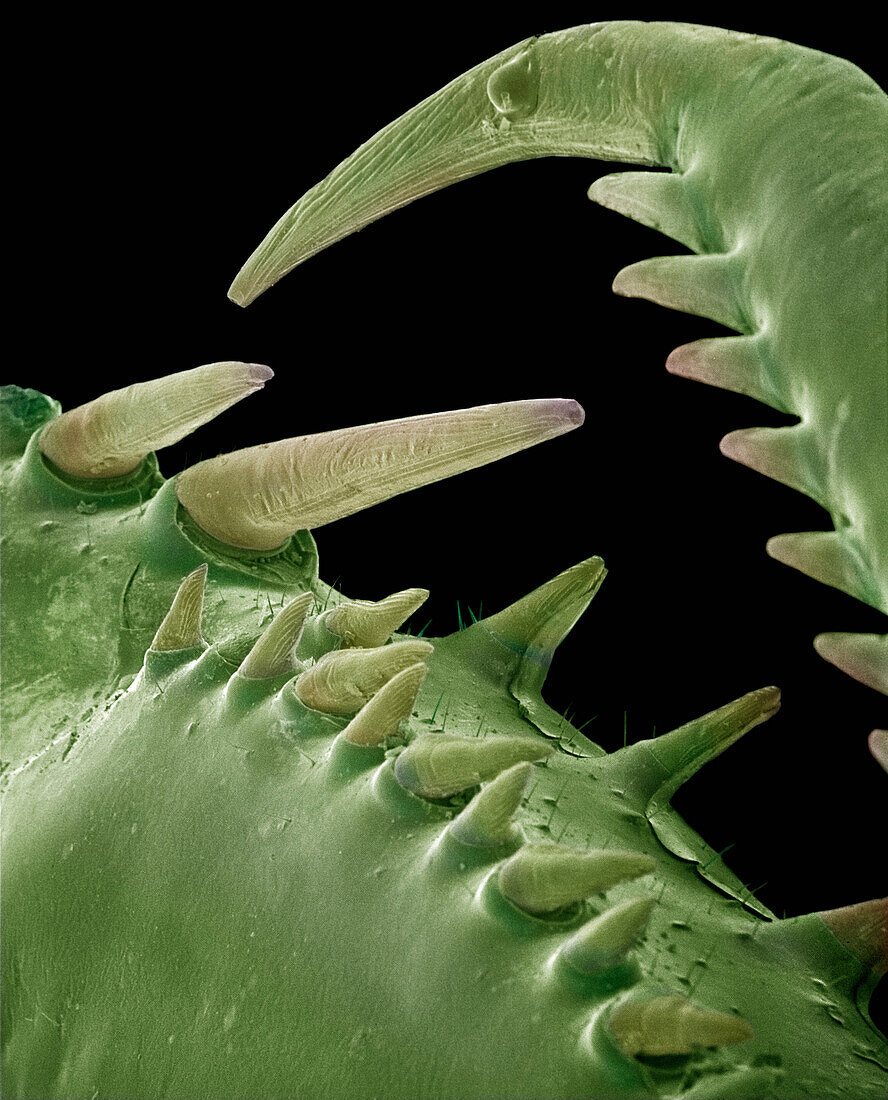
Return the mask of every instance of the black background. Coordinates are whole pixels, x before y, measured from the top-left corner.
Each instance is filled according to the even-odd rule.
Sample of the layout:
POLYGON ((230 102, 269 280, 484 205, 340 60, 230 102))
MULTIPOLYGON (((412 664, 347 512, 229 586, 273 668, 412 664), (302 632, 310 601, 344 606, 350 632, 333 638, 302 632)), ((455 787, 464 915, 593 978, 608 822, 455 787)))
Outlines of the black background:
POLYGON ((584 160, 551 159, 512 165, 420 200, 310 260, 244 311, 226 300, 227 285, 268 228, 299 195, 376 130, 464 70, 529 35, 605 18, 678 19, 773 35, 847 57, 885 84, 884 34, 848 7, 791 18, 776 7, 723 11, 692 5, 546 5, 371 10, 251 5, 198 15, 148 8, 122 17, 64 16, 28 31, 21 40, 29 73, 16 102, 24 152, 9 171, 22 195, 8 210, 12 232, 26 235, 12 274, 12 325, 25 328, 25 349, 6 361, 5 379, 47 391, 70 407, 116 386, 226 358, 268 363, 277 374, 265 389, 160 457, 165 474, 223 450, 332 427, 536 395, 577 397, 587 412, 583 429, 492 466, 407 495, 316 532, 324 578, 354 597, 377 599, 403 586, 428 586, 432 636, 457 628, 456 605, 494 611, 580 559, 600 553, 611 571, 603 589, 556 659, 546 696, 557 710, 567 709, 609 750, 629 741, 667 730, 754 688, 774 683, 783 690, 783 710, 688 783, 673 802, 717 850, 732 844, 728 864, 779 916, 838 906, 885 893, 885 777, 866 750, 867 732, 888 720, 886 700, 817 658, 810 641, 821 630, 885 631, 884 617, 766 557, 765 539, 779 532, 829 527, 828 516, 806 498, 720 456, 717 441, 733 428, 791 422, 752 400, 667 375, 662 365, 673 346, 722 331, 710 322, 611 294, 610 283, 622 265, 677 249, 666 239, 586 200, 589 183, 614 167, 584 160))

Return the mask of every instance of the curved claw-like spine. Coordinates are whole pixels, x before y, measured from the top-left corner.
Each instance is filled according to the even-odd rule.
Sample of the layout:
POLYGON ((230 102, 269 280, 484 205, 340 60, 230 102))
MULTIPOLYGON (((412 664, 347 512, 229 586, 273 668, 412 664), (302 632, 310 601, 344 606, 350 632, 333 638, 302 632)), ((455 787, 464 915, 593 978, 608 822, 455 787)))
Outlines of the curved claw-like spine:
POLYGON ((528 787, 533 771, 532 763, 524 761, 504 770, 477 794, 448 827, 449 834, 461 843, 476 847, 499 847, 515 839, 518 831, 513 821, 514 815, 520 805, 528 787))
POLYGON ((614 279, 613 292, 623 296, 644 298, 669 308, 706 317, 742 333, 750 331, 750 325, 741 308, 737 292, 741 274, 736 257, 722 254, 709 254, 700 256, 665 256, 639 261, 621 270, 614 279))
POLYGON ((614 906, 599 916, 592 919, 574 934, 560 949, 559 956, 580 974, 590 975, 602 970, 620 965, 643 933, 656 902, 654 897, 635 897, 614 906))
POLYGON ((325 616, 325 624, 330 631, 340 637, 345 647, 375 648, 383 646, 397 629, 428 599, 429 590, 421 588, 411 588, 393 594, 378 602, 364 601, 352 601, 333 608, 325 616))
POLYGON ((743 1017, 698 1006, 681 995, 664 995, 645 999, 634 997, 627 998, 613 1009, 608 1020, 609 1029, 626 1055, 634 1056, 686 1055, 701 1047, 719 1047, 733 1045, 751 1040, 754 1036, 750 1025, 743 1017))
POLYGON ((888 634, 862 634, 841 632, 819 634, 814 640, 814 646, 819 655, 855 679, 888 696, 888 634))
POLYGON ((172 445, 234 404, 259 389, 274 375, 271 369, 263 365, 237 362, 218 362, 109 392, 62 415, 48 424, 40 438, 40 451, 68 475, 92 479, 122 476, 135 470, 150 452, 172 445))
POLYGON ((424 663, 416 663, 396 674, 370 699, 340 733, 338 739, 353 745, 368 747, 378 746, 389 737, 396 737, 401 723, 410 717, 423 680, 428 670, 424 663))
POLYGON ((434 648, 431 644, 420 639, 412 639, 368 649, 348 649, 329 652, 299 676, 294 685, 295 694, 305 706, 325 714, 348 715, 358 712, 397 672, 428 659, 434 648))
POLYGON ((518 907, 532 914, 541 915, 553 912, 624 882, 652 872, 656 866, 655 860, 643 853, 629 850, 598 850, 582 851, 554 844, 537 843, 526 845, 502 865, 498 873, 498 882, 501 893, 518 907))
POLYGON ((156 652, 173 652, 204 645, 204 641, 201 634, 201 623, 208 565, 204 563, 191 573, 181 582, 170 608, 154 636, 150 649, 156 652))
POLYGON ((406 418, 293 438, 233 452, 201 462, 178 475, 176 490, 180 503, 203 530, 222 542, 242 548, 262 551, 279 548, 297 529, 313 529, 403 493, 499 459, 579 427, 585 415, 577 402, 565 399, 540 399, 509 402, 406 418))
POLYGON ((294 598, 272 621, 239 666, 238 674, 247 679, 264 679, 277 676, 294 669, 293 652, 315 599, 311 592, 305 592, 294 598))
POLYGON ((540 739, 525 737, 493 736, 486 738, 466 738, 441 734, 421 734, 395 760, 395 776, 404 788, 424 798, 443 799, 475 786, 496 776, 505 769, 523 761, 531 762, 544 759, 554 751, 553 746, 540 739))
POLYGON ((690 197, 690 190, 680 173, 648 171, 634 172, 622 171, 600 177, 589 187, 588 198, 602 206, 631 218, 678 241, 697 253, 706 251, 697 215, 690 197))

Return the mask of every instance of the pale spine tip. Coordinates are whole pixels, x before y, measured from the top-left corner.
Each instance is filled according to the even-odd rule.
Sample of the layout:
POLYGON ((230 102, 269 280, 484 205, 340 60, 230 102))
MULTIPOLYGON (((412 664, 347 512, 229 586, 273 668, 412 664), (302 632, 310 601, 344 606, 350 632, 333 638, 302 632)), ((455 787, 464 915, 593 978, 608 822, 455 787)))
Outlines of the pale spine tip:
POLYGON ((544 741, 531 738, 514 737, 464 738, 440 734, 424 734, 417 737, 398 757, 395 763, 395 774, 401 786, 419 796, 434 799, 444 799, 493 778, 505 769, 517 763, 542 760, 554 751, 552 746, 544 741))
POLYGON ((367 648, 382 646, 399 627, 428 599, 429 590, 420 588, 412 588, 395 593, 376 603, 365 601, 355 601, 342 604, 328 612, 325 618, 327 628, 342 639, 344 646, 367 648))
POLYGON ((814 640, 814 648, 821 657, 855 679, 881 693, 888 695, 888 634, 866 634, 843 632, 833 632, 817 635, 814 640))
POLYGON ((633 792, 640 797, 649 799, 664 793, 668 796, 712 759, 718 756, 750 730, 770 718, 780 709, 780 692, 776 687, 770 686, 754 691, 676 729, 652 739, 643 740, 618 750, 606 758, 602 768, 613 776, 621 776, 632 785, 633 792))
POLYGON ((834 935, 878 977, 888 972, 888 897, 883 897, 828 911, 822 911, 818 914, 834 935))
POLYGON ((601 970, 619 965, 634 946, 644 931, 657 899, 652 897, 636 897, 614 906, 601 915, 589 921, 564 944, 560 952, 561 957, 578 973, 589 975, 601 970))
POLYGON ((171 652, 204 645, 201 633, 201 623, 206 580, 208 569, 207 564, 203 564, 191 573, 181 582, 170 608, 155 635, 150 648, 157 652, 171 652))
POLYGON ((276 616, 256 642, 239 667, 239 674, 246 679, 264 679, 290 672, 294 669, 293 651, 298 641, 315 598, 310 591, 296 597, 276 616))
POLYGON ((263 385, 274 373, 264 365, 221 361, 109 392, 58 417, 47 426, 40 439, 40 451, 60 469, 71 476, 93 479, 123 476, 135 470, 149 453, 175 443, 263 385))
POLYGON ((428 658, 435 648, 429 643, 416 638, 368 649, 342 649, 325 654, 296 680, 294 690, 300 701, 307 707, 327 714, 352 715, 361 709, 395 674, 428 658))
POLYGON ((516 401, 389 421, 294 438, 236 451, 200 463, 178 475, 177 492, 180 503, 199 526, 218 540, 244 549, 269 550, 281 546, 296 530, 317 528, 397 495, 502 458, 580 426, 584 413, 577 402, 565 398, 516 401))
POLYGON ((888 730, 882 729, 874 729, 870 734, 868 740, 869 749, 873 757, 881 766, 888 773, 888 730))
POLYGON ((600 850, 582 851, 553 844, 527 844, 502 865, 497 875, 501 893, 518 907, 534 915, 545 915, 604 891, 618 884, 649 873, 655 869, 655 861, 644 853, 622 850, 600 850))
POLYGON ((517 831, 513 818, 520 805, 528 787, 534 769, 530 762, 520 762, 505 770, 480 791, 449 826, 448 831, 451 836, 464 844, 480 847, 497 847, 508 843, 515 838, 517 831))
POLYGON ((339 736, 345 741, 355 745, 371 747, 380 745, 386 738, 396 736, 401 723, 410 717, 423 680, 428 670, 426 664, 418 663, 407 668, 396 674, 369 700, 343 730, 339 736))
POLYGON ((692 1054, 696 1048, 721 1047, 749 1041, 753 1038, 752 1029, 744 1017, 700 1007, 681 995, 665 995, 644 999, 630 999, 618 1005, 612 1012, 608 1021, 610 1030, 624 1052, 630 1056, 658 1056, 692 1054))

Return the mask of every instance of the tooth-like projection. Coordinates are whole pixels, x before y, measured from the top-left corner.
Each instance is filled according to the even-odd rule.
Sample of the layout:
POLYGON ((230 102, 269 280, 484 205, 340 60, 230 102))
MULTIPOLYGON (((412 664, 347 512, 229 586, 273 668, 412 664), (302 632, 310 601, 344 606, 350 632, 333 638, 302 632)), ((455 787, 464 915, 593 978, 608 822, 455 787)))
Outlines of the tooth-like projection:
POLYGON ((559 955, 577 972, 587 975, 619 965, 642 935, 656 902, 654 897, 636 897, 614 906, 601 915, 589 921, 564 944, 559 955))
POLYGON ((399 494, 485 464, 574 429, 582 423, 585 413, 575 401, 560 398, 509 402, 407 418, 294 438, 241 450, 202 462, 182 473, 176 482, 179 501, 202 529, 226 544, 253 550, 277 549, 294 531, 319 527, 399 494))
POLYGON ((495 847, 503 845, 514 839, 518 831, 512 820, 526 792, 533 770, 533 764, 525 761, 508 768, 482 789, 449 826, 448 831, 452 837, 465 844, 480 847, 495 847))
POLYGON ((237 402, 259 389, 273 376, 272 370, 264 365, 221 361, 109 392, 62 415, 48 424, 40 439, 40 451, 60 469, 73 476, 95 479, 122 476, 135 470, 150 452, 175 443, 237 402))
POLYGON ((312 592, 306 592, 293 599, 272 621, 257 641, 239 667, 239 674, 248 679, 264 679, 293 671, 293 650, 297 643, 314 600, 312 592))
POLYGON ((203 645, 203 639, 201 635, 201 622, 206 579, 208 570, 207 564, 203 564, 185 577, 179 587, 168 612, 157 631, 150 648, 159 652, 171 652, 203 645))
POLYGON ((588 196, 591 200, 609 209, 633 219, 678 241, 697 253, 708 251, 702 237, 697 216, 690 199, 687 184, 681 175, 672 172, 650 171, 631 172, 625 171, 608 174, 595 181, 589 189, 588 196))
POLYGON ((520 908, 534 915, 547 914, 606 890, 618 884, 649 873, 655 869, 656 863, 651 857, 639 852, 622 850, 599 850, 581 851, 554 844, 537 843, 526 845, 502 865, 497 876, 501 893, 520 908))
POLYGON ((428 670, 426 664, 416 663, 396 674, 368 701, 339 735, 344 741, 355 745, 372 747, 381 744, 386 738, 397 735, 400 723, 410 717, 423 680, 428 670))
POLYGON ((867 580, 868 574, 860 558, 851 545, 846 531, 814 531, 789 533, 772 537, 766 544, 767 553, 775 559, 873 606, 879 606, 880 594, 867 580))
POLYGON ((809 427, 801 425, 780 428, 752 428, 735 430, 723 437, 719 446, 725 456, 784 484, 822 503, 816 487, 825 481, 818 469, 820 462, 814 437, 809 427))
POLYGON ((852 677, 882 693, 888 695, 888 635, 833 632, 818 635, 814 640, 814 646, 819 655, 852 677))
POLYGON ((325 620, 327 628, 342 639, 345 646, 368 648, 383 646, 395 630, 399 627, 428 599, 429 590, 420 588, 411 588, 393 594, 376 603, 368 601, 354 601, 340 605, 327 613, 325 620))
POLYGON ((782 400, 772 388, 768 379, 768 368, 765 356, 765 339, 761 336, 731 336, 706 338, 676 347, 667 358, 666 369, 674 375, 749 396, 773 407, 786 411, 782 400))
POLYGON ((297 696, 308 707, 327 714, 348 715, 359 711, 396 673, 426 660, 433 651, 433 645, 416 638, 370 649, 350 649, 328 652, 297 679, 294 689, 297 696))
POLYGON ((395 775, 402 786, 419 796, 437 799, 446 798, 492 778, 516 763, 542 760, 555 751, 551 745, 540 739, 524 737, 496 736, 485 738, 466 738, 441 734, 424 734, 417 737, 395 760, 395 775))
POLYGON ((669 308, 706 317, 739 332, 749 332, 749 323, 744 316, 737 294, 739 275, 736 259, 728 255, 716 254, 700 256, 670 256, 653 258, 630 265, 618 273, 613 284, 613 292, 623 296, 644 298, 669 308))
POLYGON ((505 609, 474 624, 469 630, 483 630, 493 635, 518 655, 524 657, 533 671, 534 684, 527 683, 528 690, 539 689, 556 650, 588 606, 604 580, 607 571, 601 558, 592 557, 566 570, 505 609))
POLYGON ((818 914, 837 938, 879 977, 888 971, 888 896, 828 911, 822 911, 818 914))
POLYGON ((613 1010, 608 1021, 610 1030, 625 1053, 630 1056, 656 1056, 690 1054, 698 1047, 720 1047, 745 1042, 753 1038, 753 1032, 747 1021, 742 1017, 701 1007, 678 995, 663 995, 644 1000, 635 998, 624 1001, 613 1010))
POLYGON ((780 707, 780 691, 772 686, 751 692, 728 704, 665 734, 624 747, 604 759, 602 766, 606 773, 614 778, 619 777, 631 787, 633 794, 650 799, 657 795, 660 801, 668 797, 707 762, 720 754, 747 732, 775 714, 780 707))
POLYGON ((870 734, 868 740, 868 745, 871 753, 874 758, 887 773, 888 771, 888 730, 884 729, 874 729, 870 734))

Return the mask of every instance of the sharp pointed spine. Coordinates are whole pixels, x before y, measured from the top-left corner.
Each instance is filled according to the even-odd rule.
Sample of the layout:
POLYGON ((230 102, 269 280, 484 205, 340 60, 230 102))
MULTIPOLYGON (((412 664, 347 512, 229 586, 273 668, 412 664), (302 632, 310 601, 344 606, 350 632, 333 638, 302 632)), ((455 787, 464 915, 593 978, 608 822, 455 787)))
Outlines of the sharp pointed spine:
POLYGON ((527 844, 501 866, 498 875, 499 888, 502 894, 520 908, 532 914, 543 916, 602 892, 618 884, 652 872, 656 865, 652 858, 642 853, 625 850, 598 850, 582 851, 553 844, 527 844))
POLYGON ((633 794, 649 799, 666 787, 670 794, 711 760, 718 756, 750 730, 774 715, 780 707, 780 692, 776 687, 770 686, 749 693, 670 732, 624 747, 605 759, 602 768, 621 774, 632 787, 633 794))
POLYGON ((590 920, 563 945, 560 951, 561 958, 580 974, 589 975, 621 964, 644 932, 656 901, 654 897, 635 897, 614 906, 601 915, 590 920))
POLYGON ((479 847, 497 847, 508 843, 516 837, 517 831, 513 818, 525 794, 533 772, 533 764, 525 761, 514 765, 501 773, 480 791, 449 826, 448 831, 452 837, 464 844, 479 847))
POLYGON ((148 454, 178 441, 248 395, 261 388, 274 373, 264 365, 221 361, 109 392, 60 416, 46 427, 40 439, 40 451, 58 467, 71 476, 94 479, 122 476, 136 470, 148 454))
POLYGON ((294 687, 297 696, 306 707, 328 714, 351 715, 358 711, 397 673, 404 669, 427 660, 433 651, 432 645, 419 639, 413 639, 369 649, 347 649, 330 652, 321 657, 318 662, 299 676, 294 687))
POLYGON ((339 735, 344 741, 356 745, 370 747, 377 746, 390 737, 396 736, 402 722, 410 717, 423 680, 428 670, 425 664, 417 663, 396 674, 367 702, 339 735))
POLYGON ((178 500, 200 527, 220 541, 245 549, 268 550, 281 546, 296 530, 318 527, 405 492, 491 462, 574 429, 583 422, 584 412, 574 400, 543 399, 510 402, 430 415, 424 415, 294 438, 241 450, 200 463, 183 472, 177 480, 178 500))
POLYGON ((446 798, 491 779, 515 763, 539 761, 546 758, 554 751, 551 745, 541 739, 517 737, 464 738, 441 734, 421 734, 398 757, 395 763, 395 774, 402 787, 421 797, 436 799, 446 798))
POLYGON ((397 629, 428 599, 429 590, 420 588, 411 588, 393 594, 378 602, 356 601, 342 604, 330 610, 324 618, 328 629, 341 638, 346 647, 373 648, 383 646, 397 629))
POLYGON ((888 696, 888 635, 833 632, 818 635, 814 640, 814 646, 819 655, 855 679, 888 696))
POLYGON ((204 645, 204 641, 201 634, 201 623, 206 580, 208 569, 207 564, 203 564, 187 576, 181 583, 173 600, 171 607, 157 631, 150 648, 158 652, 171 652, 204 645))
POLYGON ((847 531, 831 531, 795 532, 772 537, 766 544, 767 553, 776 560, 873 606, 878 606, 881 601, 880 594, 875 586, 869 583, 865 566, 849 538, 847 531))
POLYGON ((888 730, 884 729, 873 729, 868 738, 868 746, 872 756, 887 773, 888 771, 888 730))
POLYGON ((729 1046, 751 1040, 754 1036, 750 1025, 743 1017, 698 1006, 680 995, 664 995, 643 1000, 638 998, 629 999, 616 1006, 608 1020, 609 1028, 623 1051, 630 1056, 657 1056, 691 1054, 696 1048, 729 1046))
POLYGON ((303 630, 306 618, 312 607, 315 598, 311 592, 306 592, 294 598, 270 623, 241 664, 238 671, 241 676, 248 679, 264 679, 290 672, 294 669, 293 651, 303 630))
POLYGON ((738 299, 739 273, 736 258, 728 255, 717 254, 700 256, 667 256, 640 261, 621 270, 614 279, 613 290, 619 295, 644 298, 669 308, 706 317, 742 333, 750 329, 738 299))
POLYGON ((500 639, 512 650, 548 664, 557 647, 565 638, 587 607, 603 582, 607 572, 601 557, 592 557, 571 567, 505 609, 480 621, 471 628, 483 629, 500 639))
POLYGON ((827 911, 822 911, 818 914, 837 938, 879 977, 888 971, 888 896, 827 911))
POLYGON ((697 253, 706 251, 697 217, 689 196, 687 185, 681 174, 655 171, 623 171, 605 175, 594 182, 588 192, 588 197, 593 201, 670 237, 697 253))
POLYGON ((787 411, 783 401, 774 391, 770 383, 765 338, 760 335, 705 338, 682 345, 672 351, 666 361, 666 369, 674 375, 743 394, 782 411, 787 411))
POLYGON ((819 486, 826 483, 815 441, 809 427, 804 424, 781 428, 752 428, 735 430, 723 437, 719 445, 723 455, 806 495, 825 506, 819 486))

